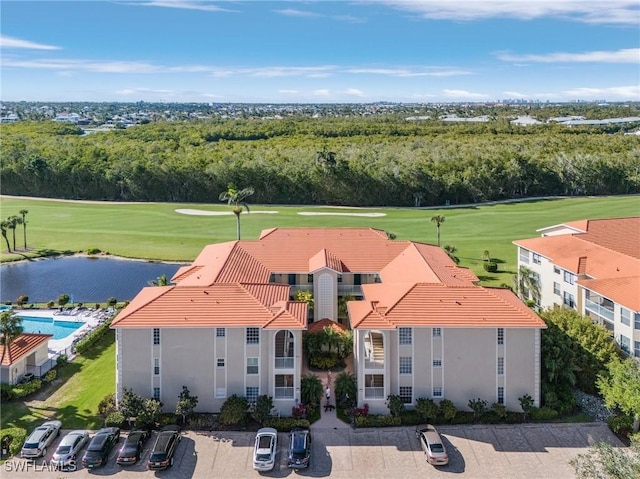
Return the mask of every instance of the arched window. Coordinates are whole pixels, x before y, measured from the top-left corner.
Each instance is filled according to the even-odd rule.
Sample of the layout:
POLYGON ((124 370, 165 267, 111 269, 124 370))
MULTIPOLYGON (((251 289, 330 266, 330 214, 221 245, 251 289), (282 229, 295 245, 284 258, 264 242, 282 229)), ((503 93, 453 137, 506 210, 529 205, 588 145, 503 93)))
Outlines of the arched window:
POLYGON ((280 369, 285 368, 290 369, 294 367, 294 355, 295 345, 293 333, 288 330, 281 330, 276 333, 275 338, 275 368, 280 369))

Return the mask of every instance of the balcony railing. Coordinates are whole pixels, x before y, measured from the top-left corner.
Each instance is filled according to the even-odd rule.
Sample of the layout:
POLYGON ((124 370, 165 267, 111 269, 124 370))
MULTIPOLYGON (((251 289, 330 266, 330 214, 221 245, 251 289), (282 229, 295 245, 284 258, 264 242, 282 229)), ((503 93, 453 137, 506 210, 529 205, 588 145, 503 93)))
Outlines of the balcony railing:
POLYGON ((278 369, 293 369, 294 365, 294 358, 290 357, 276 357, 275 360, 275 368, 278 369))
POLYGON ((365 369, 383 369, 384 367, 384 361, 382 360, 365 359, 365 366, 364 364, 365 369))
POLYGON ((358 296, 362 296, 362 289, 361 285, 338 284, 338 295, 342 296, 347 295, 358 296))
POLYGON ((611 310, 599 304, 589 300, 590 299, 585 299, 585 308, 598 315, 612 322, 614 321, 614 312, 611 310))
POLYGON ((384 387, 365 387, 365 399, 384 399, 385 397, 384 387))
POLYGON ((275 399, 293 399, 294 397, 294 388, 292 387, 275 387, 275 399))

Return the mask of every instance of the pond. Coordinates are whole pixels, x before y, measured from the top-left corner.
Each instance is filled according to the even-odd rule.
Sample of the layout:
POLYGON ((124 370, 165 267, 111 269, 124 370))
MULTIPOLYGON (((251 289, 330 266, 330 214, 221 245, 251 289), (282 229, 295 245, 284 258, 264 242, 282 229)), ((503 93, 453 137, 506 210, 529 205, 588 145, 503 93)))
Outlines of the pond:
POLYGON ((160 276, 165 275, 170 279, 182 264, 126 260, 114 258, 76 256, 15 263, 0 266, 0 298, 2 302, 10 301, 15 302, 20 295, 29 295, 29 303, 55 301, 60 294, 68 294, 75 303, 81 302, 86 303, 104 302, 110 297, 114 297, 119 301, 132 300, 141 289, 160 276))

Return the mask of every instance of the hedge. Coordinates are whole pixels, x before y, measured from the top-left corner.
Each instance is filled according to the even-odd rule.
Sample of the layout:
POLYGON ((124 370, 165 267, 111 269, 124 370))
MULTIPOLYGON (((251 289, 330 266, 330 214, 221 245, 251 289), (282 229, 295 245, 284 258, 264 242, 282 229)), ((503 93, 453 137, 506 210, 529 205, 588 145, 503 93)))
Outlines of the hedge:
POLYGON ((75 349, 76 353, 80 354, 84 354, 86 352, 95 344, 109 331, 110 327, 111 319, 109 319, 89 333, 81 340, 76 344, 75 349))
POLYGON ((397 426, 402 426, 402 419, 400 416, 376 415, 371 415, 367 416, 361 416, 355 417, 355 427, 374 427, 397 426))
POLYGON ((268 418, 264 423, 264 427, 270 427, 274 428, 280 432, 289 432, 294 427, 310 427, 310 422, 306 419, 301 419, 286 417, 281 418, 268 418))
POLYGON ((19 453, 22 447, 27 435, 26 429, 14 427, 15 428, 6 428, 0 430, 0 440, 7 436, 11 436, 12 440, 9 447, 9 454, 13 456, 19 453))

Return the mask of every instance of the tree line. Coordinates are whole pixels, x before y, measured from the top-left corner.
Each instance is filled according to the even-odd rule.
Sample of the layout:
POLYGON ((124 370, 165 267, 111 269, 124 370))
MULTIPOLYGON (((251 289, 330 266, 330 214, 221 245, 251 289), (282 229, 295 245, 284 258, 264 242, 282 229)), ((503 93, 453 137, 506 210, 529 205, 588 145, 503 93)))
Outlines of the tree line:
POLYGON ((550 124, 525 127, 511 125, 506 119, 477 124, 447 124, 437 121, 408 122, 398 117, 260 120, 218 120, 153 123, 115 131, 86 134, 75 125, 46 122, 22 122, 0 126, 4 144, 0 152, 0 178, 3 194, 61 198, 123 201, 216 202, 230 184, 251 186, 255 190, 252 201, 259 204, 336 204, 358 206, 422 206, 470 203, 523 197, 628 194, 640 192, 640 136, 620 134, 615 127, 573 127, 550 124))

